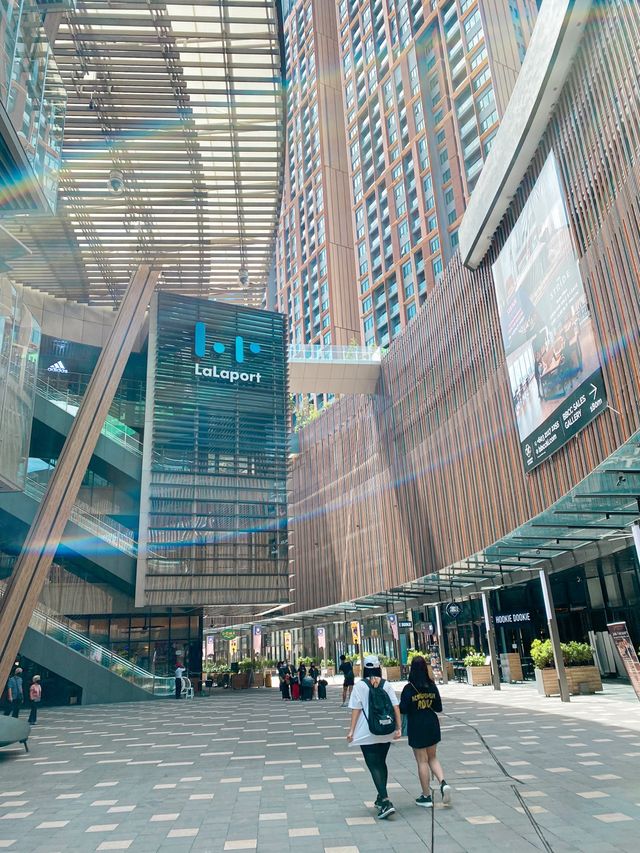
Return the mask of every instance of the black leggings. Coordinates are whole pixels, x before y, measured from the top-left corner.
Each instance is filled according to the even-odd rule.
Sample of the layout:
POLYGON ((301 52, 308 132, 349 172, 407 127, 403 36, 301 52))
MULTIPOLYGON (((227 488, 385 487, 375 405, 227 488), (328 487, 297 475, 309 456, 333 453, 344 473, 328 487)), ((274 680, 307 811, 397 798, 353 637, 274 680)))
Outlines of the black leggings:
POLYGON ((365 762, 368 768, 378 793, 379 799, 383 800, 387 799, 387 789, 388 771, 386 763, 386 758, 391 744, 387 742, 385 743, 379 743, 363 745, 361 747, 365 762))

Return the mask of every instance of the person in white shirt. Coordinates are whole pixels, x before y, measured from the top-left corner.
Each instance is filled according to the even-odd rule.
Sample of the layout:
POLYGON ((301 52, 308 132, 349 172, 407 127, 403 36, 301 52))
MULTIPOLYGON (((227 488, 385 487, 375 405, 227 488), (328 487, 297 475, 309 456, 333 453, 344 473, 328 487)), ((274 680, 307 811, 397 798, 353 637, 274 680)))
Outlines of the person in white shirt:
POLYGON ((388 798, 387 789, 388 769, 386 763, 387 755, 392 741, 401 739, 401 719, 399 709, 399 700, 390 684, 382 679, 380 660, 374 655, 369 655, 364 658, 364 678, 354 686, 349 702, 351 712, 351 725, 347 737, 349 744, 360 746, 367 766, 377 790, 375 804, 378 810, 377 818, 383 819, 394 813, 395 809, 388 798), (369 700, 370 686, 377 689, 380 685, 387 694, 393 707, 396 729, 388 735, 374 735, 369 728, 369 700))
POLYGON ((177 663, 175 671, 175 698, 179 700, 181 698, 182 686, 182 679, 185 669, 181 664, 182 663, 177 663))

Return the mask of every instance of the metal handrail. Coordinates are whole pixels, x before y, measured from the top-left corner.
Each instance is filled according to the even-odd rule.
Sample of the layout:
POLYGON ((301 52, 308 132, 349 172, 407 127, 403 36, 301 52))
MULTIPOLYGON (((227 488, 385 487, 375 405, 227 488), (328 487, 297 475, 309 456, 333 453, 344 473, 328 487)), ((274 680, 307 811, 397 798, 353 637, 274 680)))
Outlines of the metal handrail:
MULTIPOLYGON (((53 617, 48 608, 39 607, 34 610, 29 625, 36 631, 57 641, 99 665, 154 695, 161 696, 173 695, 175 687, 175 679, 167 676, 158 676, 134 664, 106 648, 95 643, 83 634, 72 628, 70 620, 59 616, 53 617)), ((6 583, 0 581, 0 599, 5 595, 6 583)))
MULTIPOLYGON (((70 517, 73 522, 84 529, 94 534, 115 547, 133 557, 137 555, 136 542, 132 531, 115 521, 104 522, 104 517, 93 512, 90 506, 78 500, 71 509, 70 517)), ((45 494, 47 485, 27 476, 25 482, 25 494, 40 502, 45 494)))
MULTIPOLYGON (((76 413, 71 408, 79 407, 82 400, 82 395, 73 393, 68 389, 62 389, 50 384, 39 377, 36 384, 36 390, 38 394, 59 407, 74 417, 76 413)), ((138 455, 142 456, 142 443, 137 437, 129 435, 124 431, 127 425, 115 418, 118 423, 122 423, 123 430, 119 431, 116 424, 105 421, 100 433, 138 455)))

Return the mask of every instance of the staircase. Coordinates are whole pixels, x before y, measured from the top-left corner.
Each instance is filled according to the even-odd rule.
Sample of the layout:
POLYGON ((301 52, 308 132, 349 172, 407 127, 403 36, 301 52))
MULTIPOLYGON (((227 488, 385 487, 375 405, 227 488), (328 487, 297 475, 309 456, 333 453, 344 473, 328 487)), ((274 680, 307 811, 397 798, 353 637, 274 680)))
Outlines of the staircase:
MULTIPOLYGON (((33 614, 20 652, 38 664, 62 676, 82 688, 82 704, 94 704, 104 702, 140 701, 174 695, 175 678, 158 676, 135 665, 73 629, 69 620, 57 615, 53 615, 40 606, 33 614)), ((4 596, 6 583, 0 581, 0 598, 4 596)))

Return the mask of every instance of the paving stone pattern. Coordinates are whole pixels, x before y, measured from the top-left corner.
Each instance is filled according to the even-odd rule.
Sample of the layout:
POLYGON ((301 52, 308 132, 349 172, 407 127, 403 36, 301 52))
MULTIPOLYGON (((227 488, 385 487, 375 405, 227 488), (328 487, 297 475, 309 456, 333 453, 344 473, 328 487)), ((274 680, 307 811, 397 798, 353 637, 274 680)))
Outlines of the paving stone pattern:
POLYGON ((251 850, 267 853, 365 853, 431 850, 432 818, 436 853, 543 850, 604 852, 640 851, 640 705, 623 697, 579 697, 567 708, 555 700, 539 700, 531 687, 506 689, 497 695, 490 688, 444 687, 443 743, 439 752, 455 794, 452 806, 443 806, 437 793, 434 813, 413 805, 419 792, 413 756, 404 739, 390 750, 390 794, 398 813, 386 821, 377 822, 373 808, 374 790, 358 749, 348 747, 344 738, 349 711, 339 707, 340 690, 330 688, 328 701, 284 703, 276 690, 222 691, 191 701, 165 700, 151 703, 41 710, 39 725, 32 732, 29 756, 16 747, 0 750, 0 848, 23 853, 42 853, 126 850, 138 852, 251 850))

